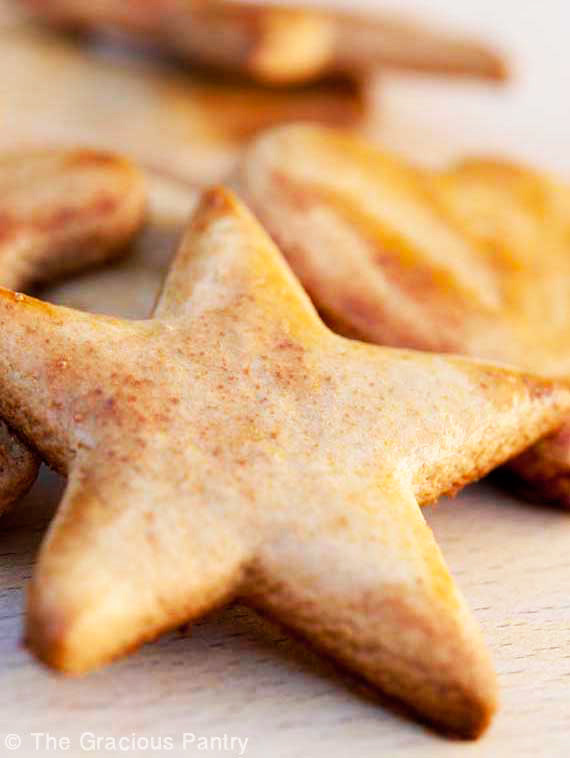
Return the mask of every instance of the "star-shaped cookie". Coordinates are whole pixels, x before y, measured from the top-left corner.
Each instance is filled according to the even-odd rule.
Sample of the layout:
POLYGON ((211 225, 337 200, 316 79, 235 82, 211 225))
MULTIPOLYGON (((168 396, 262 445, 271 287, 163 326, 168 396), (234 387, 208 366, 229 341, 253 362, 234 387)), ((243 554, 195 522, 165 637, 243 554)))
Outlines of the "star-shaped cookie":
POLYGON ((333 334, 321 322, 301 287, 255 219, 229 192, 217 188, 203 196, 168 276, 153 319, 133 322, 81 313, 0 289, 0 353, 6 368, 0 375, 0 412, 69 480, 64 500, 42 547, 29 593, 27 639, 32 650, 49 665, 70 673, 86 672, 236 596, 273 616, 440 728, 471 738, 483 731, 495 707, 495 678, 484 645, 418 507, 474 479, 556 426, 570 406, 570 392, 564 386, 479 361, 365 345, 333 334))
MULTIPOLYGON (((145 205, 144 181, 138 170, 128 162, 114 155, 84 149, 65 151, 33 151, 13 153, 0 157, 0 283, 8 288, 21 289, 118 256, 142 224, 145 205)), ((0 513, 33 483, 37 469, 36 457, 25 448, 0 421, 0 513)))
POLYGON ((485 46, 394 17, 357 15, 347 12, 262 3, 191 0, 130 0, 111 0, 95 3, 84 0, 26 0, 26 5, 50 22, 79 29, 98 30, 110 27, 158 44, 188 61, 211 64, 241 71, 264 82, 289 84, 339 73, 353 75, 380 65, 499 79, 505 77, 505 67, 499 56, 485 46))
MULTIPOLYGON (((328 323, 338 331, 373 343, 463 354, 512 364, 526 370, 554 377, 570 376, 570 188, 525 168, 498 161, 473 160, 439 174, 423 171, 342 132, 294 125, 263 135, 249 150, 236 183, 279 245, 328 323)), ((543 441, 512 463, 512 469, 523 478, 526 491, 543 500, 558 501, 570 507, 570 428, 568 424, 552 438, 543 441)))

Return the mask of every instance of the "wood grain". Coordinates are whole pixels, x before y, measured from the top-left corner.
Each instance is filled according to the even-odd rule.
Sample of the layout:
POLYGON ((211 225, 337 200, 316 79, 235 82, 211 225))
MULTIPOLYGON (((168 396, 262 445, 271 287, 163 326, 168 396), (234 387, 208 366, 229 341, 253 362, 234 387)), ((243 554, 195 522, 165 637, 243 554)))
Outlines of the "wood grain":
POLYGON ((447 742, 381 705, 353 680, 338 673, 334 667, 239 605, 204 620, 185 634, 173 634, 95 675, 80 680, 62 679, 40 668, 20 645, 23 594, 39 541, 60 496, 62 482, 45 471, 33 491, 3 523, 0 537, 0 692, 1 732, 21 733, 29 749, 33 744, 30 732, 41 731, 71 738, 75 747, 66 755, 81 756, 80 734, 171 736, 181 743, 183 733, 249 737, 247 756, 295 758, 315 756, 367 758, 373 755, 456 756, 461 751, 472 757, 564 755, 569 716, 568 687, 570 680, 570 603, 564 579, 570 571, 570 521, 566 514, 522 504, 488 485, 472 487, 454 501, 445 501, 426 512, 453 572, 485 630, 499 673, 502 691, 502 709, 490 733, 477 744, 447 742))

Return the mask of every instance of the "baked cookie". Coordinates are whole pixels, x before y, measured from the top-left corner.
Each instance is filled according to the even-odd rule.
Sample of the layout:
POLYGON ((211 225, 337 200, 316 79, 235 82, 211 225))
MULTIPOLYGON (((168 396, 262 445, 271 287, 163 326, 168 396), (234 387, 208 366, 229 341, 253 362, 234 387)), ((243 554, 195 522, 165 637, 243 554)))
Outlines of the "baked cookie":
MULTIPOLYGON (((374 343, 464 354, 508 363, 551 377, 570 377, 570 187, 525 168, 499 161, 473 160, 438 174, 424 172, 359 140, 331 130, 294 126, 263 135, 248 151, 236 183, 279 245, 326 320, 339 332, 374 343)), ((541 442, 510 465, 523 480, 528 494, 570 506, 570 429, 568 425, 554 436, 541 442)))
MULTIPOLYGON (((497 271, 503 285, 506 328, 509 332, 504 351, 512 363, 554 377, 570 377, 570 339, 567 328, 570 317, 570 185, 522 166, 499 160, 476 159, 466 161, 435 178, 437 200, 447 215, 485 248, 491 268, 497 271)), ((570 508, 570 420, 558 432, 538 443, 508 465, 517 478, 511 482, 530 499, 558 503, 570 508)), ((480 349, 471 353, 485 357, 490 351, 480 349)))
MULTIPOLYGON (((119 254, 142 225, 145 207, 145 191, 142 176, 129 162, 116 156, 89 150, 66 151, 32 151, 8 154, 0 158, 0 281, 4 286, 19 290, 109 259, 119 254)), ((37 470, 37 461, 0 421, 0 513, 32 484, 37 470)))
POLYGON ((9 0, 0 0, 0 31, 22 24, 28 14, 28 10, 24 8, 23 4, 17 4, 9 0))
POLYGON ((0 410, 68 480, 66 495, 42 548, 29 592, 27 639, 32 650, 47 664, 71 674, 88 671, 236 596, 272 615, 438 727, 473 738, 488 724, 497 700, 494 673, 477 628, 451 578, 418 505, 469 482, 555 427, 570 408, 570 390, 561 384, 469 359, 370 346, 336 336, 322 324, 306 295, 261 227, 230 193, 219 188, 204 195, 172 265, 152 320, 132 321, 87 314, 0 290, 0 353, 9 365, 0 375, 0 410))
POLYGON ((144 228, 131 245, 127 256, 39 290, 38 295, 49 302, 90 312, 132 319, 148 318, 157 300, 162 283, 181 240, 191 212, 195 207, 199 193, 183 183, 148 171, 146 177, 148 200, 147 221, 144 228))
POLYGON ((7 288, 24 289, 111 259, 124 252, 128 243, 143 225, 146 205, 146 193, 143 175, 132 163, 115 155, 89 149, 71 150, 30 150, 10 153, 0 157, 0 282, 7 288))
POLYGON ((0 514, 4 512, 21 496, 27 492, 34 482, 38 473, 39 462, 35 454, 28 450, 23 444, 7 427, 4 422, 0 421, 0 514))
POLYGON ((2 115, 0 150, 16 146, 88 144, 99 149, 114 150, 132 158, 145 167, 193 183, 210 183, 224 176, 232 169, 244 143, 257 131, 286 122, 305 120, 340 126, 353 126, 362 121, 368 112, 366 83, 325 82, 289 90, 264 88, 244 81, 218 78, 197 71, 179 72, 153 59, 130 57, 118 51, 109 51, 24 27, 0 34, 0 55, 2 115))
POLYGON ((288 84, 308 81, 339 73, 353 76, 380 66, 498 79, 505 78, 506 68, 500 57, 486 46, 395 17, 376 15, 360 15, 338 11, 253 3, 200 0, 129 0, 107 0, 95 3, 84 0, 27 0, 26 5, 40 17, 54 24, 81 30, 117 29, 145 41, 153 42, 186 60, 237 70, 266 83, 288 84))

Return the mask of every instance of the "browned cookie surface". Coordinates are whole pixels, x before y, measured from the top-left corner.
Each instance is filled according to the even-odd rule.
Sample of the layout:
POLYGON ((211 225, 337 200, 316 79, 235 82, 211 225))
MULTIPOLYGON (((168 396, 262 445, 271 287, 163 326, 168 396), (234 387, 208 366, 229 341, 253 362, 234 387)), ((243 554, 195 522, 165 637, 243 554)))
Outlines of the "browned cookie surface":
POLYGON ((24 289, 105 261, 125 251, 127 244, 142 226, 146 204, 146 193, 142 174, 129 162, 114 155, 89 149, 72 150, 27 150, 0 156, 0 282, 9 289, 24 289))
POLYGON ((10 431, 2 422, 0 426, 0 513, 2 513, 30 488, 36 478, 38 467, 37 459, 10 431))
POLYGON ((133 56, 115 48, 113 52, 95 45, 24 27, 0 33, 0 98, 3 106, 0 151, 14 147, 88 145, 96 148, 118 151, 147 167, 195 185, 219 180, 232 168, 243 146, 252 135, 264 128, 300 119, 338 126, 353 126, 364 120, 368 108, 366 84, 343 81, 328 81, 284 90, 259 86, 237 78, 217 77, 197 70, 181 71, 151 57, 133 56))
MULTIPOLYGON (((143 224, 146 202, 145 186, 141 173, 128 161, 111 154, 85 149, 71 150, 53 150, 19 151, 0 156, 0 282, 7 288, 21 290, 111 259, 122 253, 143 224)), ((0 423, 0 511, 8 506, 32 483, 37 466, 35 456, 23 447, 4 425, 0 423)), ((11 358, 8 354, 4 359, 4 370, 9 370, 11 358)))
POLYGON ((135 319, 147 318, 151 313, 159 294, 162 283, 178 247, 191 212, 195 206, 198 193, 183 183, 148 171, 146 177, 148 195, 147 221, 144 228, 129 247, 128 254, 120 259, 40 289, 38 294, 43 299, 56 304, 91 312, 135 319))
POLYGON ((160 0, 150 3, 143 0, 107 0, 95 3, 84 0, 28 0, 26 4, 41 18, 57 25, 85 30, 117 29, 140 39, 153 42, 191 62, 205 63, 243 72, 258 80, 280 84, 288 84, 316 79, 338 72, 354 76, 381 65, 447 74, 461 74, 490 79, 502 79, 506 74, 505 65, 497 53, 479 43, 394 17, 379 14, 359 15, 343 12, 257 3, 192 0, 160 0))
MULTIPOLYGON (((439 174, 423 171, 344 133, 301 126, 276 130, 262 137, 249 149, 237 182, 252 206, 279 245, 328 322, 341 333, 380 344, 459 353, 504 362, 548 376, 567 377, 570 373, 570 187, 536 172, 498 160, 471 160, 439 174)), ((570 448, 566 429, 513 463, 513 467, 542 498, 570 504, 570 448)))
POLYGON ((29 596, 27 634, 30 647, 48 664, 71 674, 90 670, 236 596, 278 618, 383 691, 404 701, 424 719, 462 736, 475 737, 486 727, 496 706, 494 674, 478 630, 450 576, 418 505, 467 483, 556 426, 570 406, 570 393, 565 386, 490 364, 361 344, 335 335, 322 324, 308 298, 263 230, 233 195, 220 188, 203 196, 171 268, 152 319, 140 322, 92 315, 0 291, 0 354, 10 356, 10 369, 0 376, 0 411, 69 479, 64 501, 41 549, 29 596))

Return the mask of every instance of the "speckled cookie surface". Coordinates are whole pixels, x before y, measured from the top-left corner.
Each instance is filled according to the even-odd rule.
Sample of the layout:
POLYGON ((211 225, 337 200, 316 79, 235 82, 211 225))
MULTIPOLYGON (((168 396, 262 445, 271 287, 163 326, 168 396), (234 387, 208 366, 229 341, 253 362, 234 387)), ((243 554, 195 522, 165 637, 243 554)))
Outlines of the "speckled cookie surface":
POLYGON ((182 238, 185 227, 195 206, 199 193, 183 183, 153 172, 145 172, 148 198, 147 218, 144 228, 129 247, 128 253, 122 258, 42 288, 35 293, 42 299, 56 304, 90 312, 132 319, 143 319, 150 315, 157 300, 162 283, 182 238))
MULTIPOLYGON (((328 323, 341 333, 379 344, 458 353, 508 363, 546 376, 567 377, 570 373, 570 341, 567 327, 570 317, 570 186, 523 167, 496 160, 470 160, 439 174, 423 171, 344 133, 295 125, 266 134, 249 149, 236 183, 279 245, 328 323)), ((536 498, 570 504, 570 445, 568 428, 539 444, 511 465, 536 498)))
POLYGON ((82 313, 0 290, 0 353, 8 368, 0 375, 0 410, 68 480, 67 492, 40 552, 29 595, 26 639, 34 652, 51 666, 72 673, 88 671, 236 596, 275 617, 440 728, 473 738, 485 728, 497 704, 494 673, 478 630, 452 580, 418 506, 477 477, 554 427, 570 406, 567 387, 493 365, 464 359, 382 348, 347 340, 327 330, 269 238, 235 197, 220 188, 203 196, 170 271, 152 320, 130 321, 82 313))
MULTIPOLYGON (((111 154, 82 149, 78 150, 45 150, 13 152, 0 157, 0 283, 7 288, 21 290, 108 260, 122 253, 143 222, 146 200, 144 181, 139 171, 127 161, 111 154)), ((23 446, 4 425, 0 422, 0 512, 26 490, 33 481, 37 467, 36 457, 23 446)))

